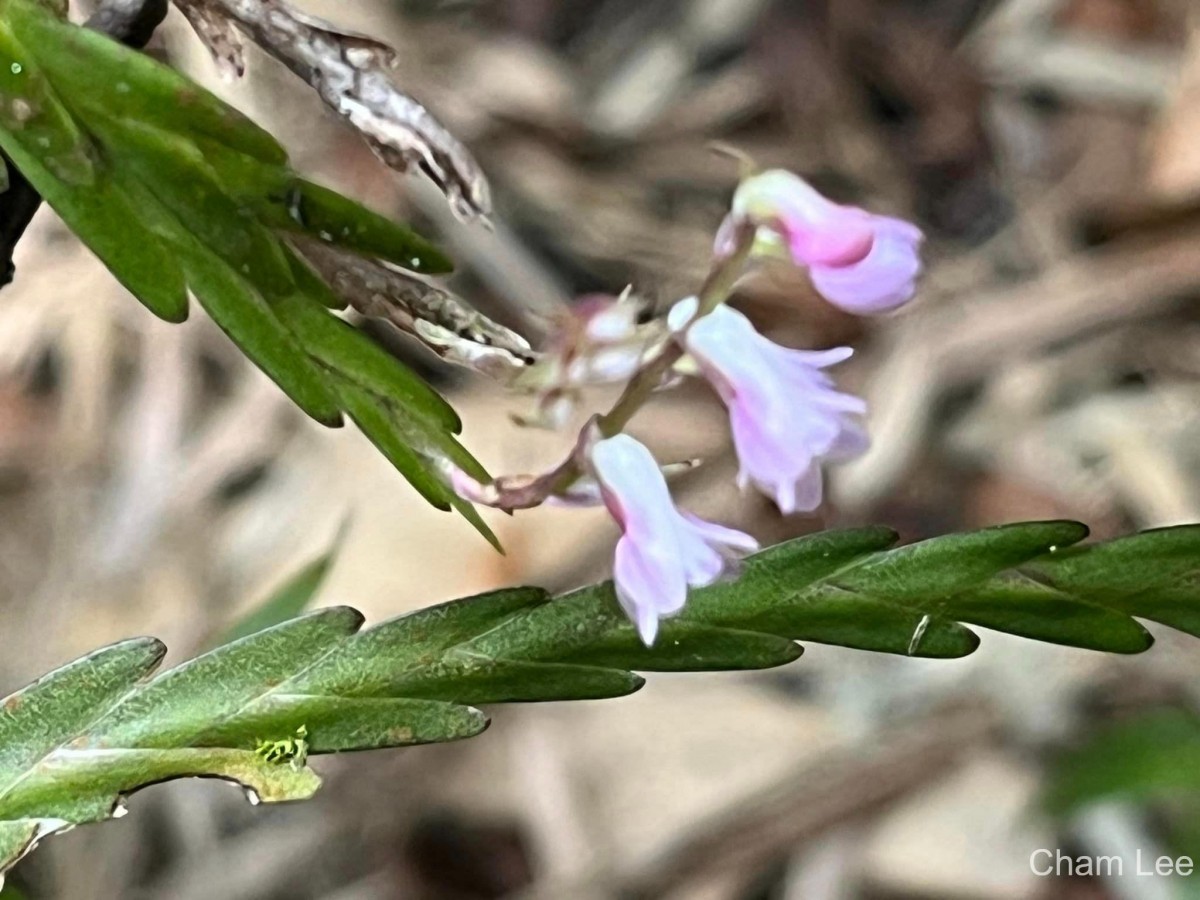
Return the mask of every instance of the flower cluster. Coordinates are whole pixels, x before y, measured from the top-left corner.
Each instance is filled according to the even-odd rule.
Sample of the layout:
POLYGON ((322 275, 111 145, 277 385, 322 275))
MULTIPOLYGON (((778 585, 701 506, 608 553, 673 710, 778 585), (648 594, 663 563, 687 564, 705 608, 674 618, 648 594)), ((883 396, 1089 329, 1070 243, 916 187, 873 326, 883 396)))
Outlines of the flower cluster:
POLYGON ((582 390, 593 385, 623 383, 640 368, 647 353, 651 352, 658 329, 651 323, 642 323, 643 306, 630 289, 615 298, 601 294, 590 294, 577 298, 570 311, 558 321, 539 360, 516 380, 512 387, 537 395, 535 415, 517 418, 518 424, 555 429, 564 427, 582 399, 582 390))
POLYGON ((782 258, 807 270, 815 289, 833 305, 856 314, 886 313, 911 299, 920 270, 921 231, 909 223, 831 202, 794 174, 774 169, 743 180, 716 237, 713 270, 700 294, 676 302, 668 313, 663 338, 649 338, 628 298, 587 298, 553 338, 531 384, 539 399, 538 424, 561 425, 585 385, 626 381, 625 392, 609 413, 593 419, 580 434, 573 453, 559 467, 541 475, 502 478, 484 486, 455 468, 447 472, 454 490, 468 500, 510 510, 543 504, 603 505, 622 531, 613 560, 617 599, 647 645, 654 643, 660 619, 680 612, 690 587, 705 586, 720 578, 737 559, 759 547, 751 535, 701 519, 674 506, 663 469, 644 445, 623 432, 623 427, 650 395, 681 372, 700 373, 725 404, 739 465, 738 485, 760 489, 785 514, 815 510, 822 500, 822 463, 853 457, 867 448, 863 400, 839 391, 826 370, 851 356, 850 347, 817 351, 783 348, 757 332, 748 317, 724 304, 745 267, 758 258, 782 258))

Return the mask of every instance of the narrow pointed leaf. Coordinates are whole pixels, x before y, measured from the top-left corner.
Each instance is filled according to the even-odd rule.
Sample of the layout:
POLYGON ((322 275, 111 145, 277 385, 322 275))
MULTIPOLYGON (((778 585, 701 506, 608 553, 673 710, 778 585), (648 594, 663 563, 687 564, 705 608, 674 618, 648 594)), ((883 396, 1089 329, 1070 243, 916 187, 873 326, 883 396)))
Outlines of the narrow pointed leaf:
POLYGON ((305 566, 271 594, 267 599, 229 629, 215 644, 221 646, 249 636, 299 616, 312 602, 326 579, 342 540, 339 535, 334 547, 305 566))
POLYGON ((439 459, 448 459, 482 477, 482 469, 452 437, 462 426, 452 408, 416 375, 352 327, 326 312, 346 305, 297 255, 286 236, 300 235, 427 274, 449 271, 449 259, 415 232, 329 190, 302 179, 288 166, 285 152, 268 132, 177 72, 102 35, 64 22, 35 0, 0 0, 0 146, 33 186, 129 290, 157 316, 176 323, 187 318, 189 291, 227 335, 308 415, 331 428, 342 424, 344 411, 352 414, 418 491, 440 508, 458 510, 493 544, 496 538, 471 506, 449 492, 436 472, 439 459))
POLYGON ((769 668, 798 658, 797 637, 913 655, 950 658, 970 652, 979 640, 959 619, 1015 634, 1086 648, 1135 653, 1150 646, 1148 637, 1131 615, 1161 609, 1166 600, 1183 618, 1200 607, 1194 528, 1150 532, 1107 544, 1075 545, 1085 529, 1073 523, 1050 522, 1005 526, 892 549, 894 535, 885 529, 858 529, 803 537, 749 558, 739 578, 694 591, 684 614, 665 622, 655 647, 644 648, 618 607, 611 583, 584 588, 553 600, 536 588, 507 589, 435 606, 359 631, 361 616, 345 607, 320 610, 239 639, 147 681, 163 650, 146 638, 115 645, 61 669, 0 703, 0 871, 25 854, 37 837, 109 816, 123 798, 142 786, 178 776, 208 776, 238 781, 264 800, 297 799, 311 794, 319 782, 307 766, 310 755, 462 739, 485 730, 481 704, 619 697, 644 684, 637 672, 769 668), (1148 573, 1144 582, 1129 574, 1140 568, 1148 573))

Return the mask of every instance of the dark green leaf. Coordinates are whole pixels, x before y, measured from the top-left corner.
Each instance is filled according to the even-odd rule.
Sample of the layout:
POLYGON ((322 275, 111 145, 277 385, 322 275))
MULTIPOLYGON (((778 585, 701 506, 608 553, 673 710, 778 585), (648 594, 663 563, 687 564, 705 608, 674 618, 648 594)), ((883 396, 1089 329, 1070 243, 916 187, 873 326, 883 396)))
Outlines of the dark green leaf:
MULTIPOLYGON (((611 583, 589 587, 553 600, 536 588, 507 589, 431 607, 360 632, 360 615, 346 608, 324 609, 243 637, 146 682, 163 649, 147 639, 118 644, 66 667, 2 702, 0 718, 0 872, 27 851, 37 836, 108 816, 122 796, 146 784, 189 774, 239 780, 266 801, 305 797, 318 786, 305 764, 307 755, 469 738, 487 726, 477 704, 613 697, 631 693, 643 684, 636 672, 768 668, 797 659, 796 637, 922 656, 954 657, 971 652, 978 639, 957 620, 1075 646, 1136 653, 1150 644, 1130 615, 1163 609, 1165 595, 1185 623, 1200 604, 1193 580, 1200 554, 1194 527, 1149 532, 1106 544, 1077 545, 1086 530, 1072 522, 1014 524, 892 549, 892 532, 874 528, 822 533, 788 542, 748 559, 740 578, 694 591, 684 614, 664 623, 657 645, 644 649, 616 604, 611 583)), ((1151 739, 1139 731, 1122 737, 1104 753, 1070 762, 1051 805, 1062 810, 1110 788, 1135 792, 1190 788, 1200 767, 1194 724, 1175 722, 1151 739)), ((309 595, 319 572, 310 568, 291 590, 309 595)))
POLYGON ((496 539, 473 508, 449 492, 437 470, 445 458, 483 478, 482 468, 453 438, 462 426, 455 412, 424 381, 358 331, 327 311, 345 305, 288 245, 285 233, 305 235, 345 249, 430 274, 449 270, 449 261, 428 240, 346 198, 302 179, 288 167, 285 152, 267 132, 177 72, 96 33, 64 23, 33 0, 0 0, 0 145, 36 189, 125 286, 154 313, 173 323, 187 318, 189 289, 221 329, 313 419, 336 428, 350 412, 420 493, 442 509, 457 509, 494 544, 496 539))
POLYGON ((1154 713, 1112 726, 1094 735, 1082 745, 1062 755, 1048 772, 1043 804, 1054 815, 1065 815, 1092 804, 1113 800, 1145 802, 1164 799, 1178 799, 1185 793, 1200 801, 1200 719, 1193 714, 1178 711, 1154 713))
POLYGON ((72 26, 47 14, 37 4, 9 1, 4 6, 5 19, 35 53, 39 67, 51 72, 64 97, 94 113, 141 122, 160 130, 206 138, 260 161, 282 166, 287 162, 286 152, 268 132, 203 88, 176 71, 97 32, 72 26))

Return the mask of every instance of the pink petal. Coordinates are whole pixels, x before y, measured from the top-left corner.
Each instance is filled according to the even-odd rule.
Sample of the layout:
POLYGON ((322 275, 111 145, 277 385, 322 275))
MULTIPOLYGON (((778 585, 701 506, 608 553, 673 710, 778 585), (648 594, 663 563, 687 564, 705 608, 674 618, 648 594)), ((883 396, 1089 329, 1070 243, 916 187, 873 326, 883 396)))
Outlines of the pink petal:
POLYGON ((829 265, 833 266, 853 264, 867 256, 873 244, 874 238, 869 217, 860 210, 837 207, 838 212, 824 217, 816 222, 808 222, 798 219, 783 219, 784 235, 794 260, 803 265, 829 265))
POLYGON ((747 533, 706 520, 686 511, 681 510, 680 515, 691 528, 705 541, 710 544, 728 548, 733 551, 744 553, 752 553, 760 550, 760 544, 756 539, 747 533))
POLYGON ((687 584, 682 565, 673 553, 646 541, 638 542, 626 535, 617 544, 614 561, 614 581, 619 602, 637 628, 644 643, 651 645, 654 640, 660 615, 678 611, 686 602, 687 584))
POLYGON ((863 259, 871 248, 874 238, 871 217, 862 210, 831 202, 800 177, 784 170, 770 170, 743 181, 734 196, 733 212, 774 230, 782 237, 796 262, 803 265, 847 265, 863 259))
POLYGON ((916 280, 922 269, 919 249, 922 238, 921 232, 913 226, 900 220, 879 217, 874 244, 865 258, 855 264, 844 266, 812 265, 810 274, 814 287, 830 302, 848 312, 861 315, 891 311, 911 299, 916 289, 916 280))
POLYGON ((752 484, 773 499, 784 514, 815 509, 822 500, 821 462, 828 459, 842 459, 866 447, 866 434, 854 417, 867 411, 863 399, 839 391, 824 369, 850 357, 850 348, 812 351, 785 349, 757 333, 745 315, 723 306, 696 321, 689 321, 695 309, 686 300, 671 314, 684 321, 684 329, 674 328, 677 337, 728 406, 732 435, 739 462, 738 484, 743 487, 752 484))
POLYGON ((730 558, 758 547, 751 536, 679 512, 673 503, 663 475, 648 449, 630 436, 621 434, 595 442, 589 450, 588 458, 602 499, 624 532, 617 545, 614 562, 614 581, 619 602, 648 645, 655 639, 659 618, 680 612, 686 602, 688 587, 713 583, 724 571, 730 558))

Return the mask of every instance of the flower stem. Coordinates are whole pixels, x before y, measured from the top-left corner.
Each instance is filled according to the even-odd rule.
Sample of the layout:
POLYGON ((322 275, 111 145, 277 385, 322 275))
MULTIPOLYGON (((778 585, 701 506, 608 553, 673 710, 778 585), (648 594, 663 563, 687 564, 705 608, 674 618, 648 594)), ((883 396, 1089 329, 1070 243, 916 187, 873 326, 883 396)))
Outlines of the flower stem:
MULTIPOLYGON (((684 354, 678 343, 670 340, 630 381, 610 411, 597 419, 596 424, 605 438, 619 434, 684 354)), ((705 315, 727 300, 742 273, 754 243, 755 227, 743 226, 735 235, 735 250, 715 263, 698 295, 698 308, 695 319, 705 315)))
MULTIPOLYGON (((498 478, 489 487, 492 495, 484 503, 509 511, 539 506, 551 496, 564 493, 585 473, 585 458, 588 446, 598 437, 607 438, 620 434, 684 354, 678 341, 668 340, 633 376, 609 412, 592 419, 581 433, 571 454, 554 469, 538 477, 498 478)), ((718 258, 697 295, 698 305, 695 319, 712 311, 728 299, 744 269, 753 247, 756 230, 752 225, 744 224, 734 234, 734 250, 718 258)))

